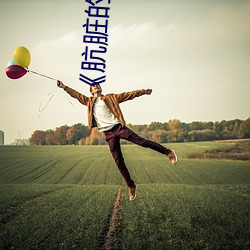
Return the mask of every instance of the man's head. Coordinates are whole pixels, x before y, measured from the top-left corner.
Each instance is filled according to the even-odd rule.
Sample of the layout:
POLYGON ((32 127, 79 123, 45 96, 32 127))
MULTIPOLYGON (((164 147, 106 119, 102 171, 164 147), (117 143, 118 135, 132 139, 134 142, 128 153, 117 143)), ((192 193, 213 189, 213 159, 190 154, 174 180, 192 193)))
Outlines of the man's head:
POLYGON ((102 89, 100 85, 98 84, 93 85, 95 86, 90 86, 90 91, 92 95, 98 94, 98 95, 102 93, 102 89))

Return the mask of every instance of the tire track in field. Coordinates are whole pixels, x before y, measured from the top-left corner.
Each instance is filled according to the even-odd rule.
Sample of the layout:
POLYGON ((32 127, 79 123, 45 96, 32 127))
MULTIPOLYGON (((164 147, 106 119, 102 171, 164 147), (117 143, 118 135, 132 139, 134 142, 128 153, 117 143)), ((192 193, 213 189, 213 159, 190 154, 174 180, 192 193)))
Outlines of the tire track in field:
MULTIPOLYGON (((13 162, 11 162, 6 165, 2 165, 2 162, 0 162, 0 167, 1 165, 0 170, 1 171, 7 169, 10 167, 17 168, 15 167, 19 167, 26 164, 27 163, 22 162, 14 163, 13 165, 13 162)), ((3 163, 6 164, 6 163, 7 162, 3 163)))
POLYGON ((65 174, 61 176, 61 178, 56 181, 55 184, 62 183, 62 181, 76 166, 83 160, 80 160, 78 161, 74 164, 66 171, 65 170, 65 174))
POLYGON ((113 244, 117 241, 119 223, 122 211, 121 201, 122 193, 122 186, 120 186, 118 190, 115 203, 110 217, 109 224, 107 227, 107 231, 104 240, 103 250, 108 250, 112 249, 113 244))
POLYGON ((68 186, 70 187, 57 188, 59 189, 48 191, 33 197, 30 199, 24 201, 18 204, 12 206, 8 208, 3 209, 5 210, 0 211, 0 224, 5 224, 10 220, 11 216, 15 215, 16 211, 23 208, 24 207, 32 204, 39 199, 40 199, 49 194, 59 191, 60 191, 64 189, 73 188, 76 186, 68 186))
POLYGON ((185 169, 183 169, 181 170, 190 176, 199 183, 202 183, 203 185, 207 185, 207 183, 201 179, 198 178, 193 175, 185 169))
POLYGON ((167 166, 170 171, 184 184, 186 184, 182 178, 169 166, 167 166))
MULTIPOLYGON (((39 177, 51 170, 53 168, 55 168, 59 162, 62 162, 62 160, 58 160, 54 162, 53 167, 51 168, 51 164, 49 164, 55 160, 51 160, 47 162, 41 165, 40 165, 37 167, 28 172, 24 173, 24 174, 17 177, 12 180, 12 182, 14 182, 32 173, 33 173, 38 170, 42 168, 44 168, 44 170, 40 175, 39 173, 39 177)), ((32 177, 35 178, 37 177, 32 177)))
MULTIPOLYGON (((79 182, 77 182, 81 185, 86 185, 90 184, 89 185, 93 184, 93 179, 94 179, 104 174, 105 174, 105 178, 104 176, 105 181, 106 181, 109 168, 109 166, 103 170, 104 171, 98 171, 98 169, 95 170, 91 176, 87 179, 85 179, 85 176, 88 171, 94 166, 96 165, 96 161, 94 160, 93 162, 86 167, 85 168, 85 172, 84 170, 83 176, 79 182), (95 173, 97 171, 99 172, 95 173)), ((105 165, 107 164, 102 164, 105 165)), ((105 185, 105 182, 104 183, 105 185)))
MULTIPOLYGON (((92 183, 92 181, 94 177, 92 176, 87 179, 85 177, 86 173, 90 170, 88 169, 92 169, 90 168, 95 165, 94 161, 92 162, 91 163, 86 166, 88 167, 84 167, 84 172, 82 172, 82 176, 80 180, 78 182, 79 185, 91 185, 92 183)), ((105 172, 101 172, 97 175, 104 173, 105 172)))
MULTIPOLYGON (((58 166, 57 164, 63 162, 63 160, 58 160, 53 164, 48 164, 50 165, 46 168, 45 172, 44 170, 41 174, 35 176, 28 181, 26 182, 29 183, 30 183, 38 179, 52 170, 58 166)), ((45 166, 44 164, 43 166, 45 166)))

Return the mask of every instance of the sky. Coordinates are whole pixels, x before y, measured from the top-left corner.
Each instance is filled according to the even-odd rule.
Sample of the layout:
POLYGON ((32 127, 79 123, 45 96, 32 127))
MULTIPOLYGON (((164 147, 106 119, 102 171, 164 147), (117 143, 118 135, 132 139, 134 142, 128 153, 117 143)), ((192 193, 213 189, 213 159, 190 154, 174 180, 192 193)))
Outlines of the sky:
POLYGON ((121 104, 121 107, 127 123, 138 124, 149 124, 154 121, 166 122, 172 119, 178 119, 186 123, 194 121, 217 121, 237 119, 246 120, 250 115, 250 1, 208 0, 111 0, 110 4, 105 0, 100 6, 109 7, 107 52, 102 55, 106 62, 105 73, 81 69, 82 55, 87 45, 82 42, 86 31, 82 26, 86 23, 88 4, 83 0, 45 0, 41 1, 29 0, 2 0, 0 6, 0 128, 5 134, 5 144, 9 144, 15 140, 29 138, 35 130, 43 130, 52 129, 64 125, 70 126, 79 123, 87 124, 87 108, 71 97, 61 89, 57 88, 55 81, 30 73, 17 80, 12 80, 6 76, 7 63, 12 58, 15 47, 24 46, 29 50, 31 57, 29 69, 62 81, 67 85, 84 94, 89 96, 89 85, 79 80, 79 73, 93 78, 106 75, 106 82, 102 83, 103 94, 118 93, 140 89, 153 88, 152 93, 121 104))

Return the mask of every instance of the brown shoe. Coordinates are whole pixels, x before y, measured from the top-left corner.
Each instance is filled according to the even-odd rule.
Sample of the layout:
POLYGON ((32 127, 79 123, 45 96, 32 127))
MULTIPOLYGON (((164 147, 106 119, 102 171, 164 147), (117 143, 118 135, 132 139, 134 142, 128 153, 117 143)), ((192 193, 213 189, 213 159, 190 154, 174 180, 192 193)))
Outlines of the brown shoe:
POLYGON ((136 184, 134 187, 130 187, 129 190, 129 200, 132 201, 136 198, 136 184))
POLYGON ((171 152, 167 155, 172 165, 176 165, 177 163, 177 156, 174 151, 175 150, 171 150, 171 152))

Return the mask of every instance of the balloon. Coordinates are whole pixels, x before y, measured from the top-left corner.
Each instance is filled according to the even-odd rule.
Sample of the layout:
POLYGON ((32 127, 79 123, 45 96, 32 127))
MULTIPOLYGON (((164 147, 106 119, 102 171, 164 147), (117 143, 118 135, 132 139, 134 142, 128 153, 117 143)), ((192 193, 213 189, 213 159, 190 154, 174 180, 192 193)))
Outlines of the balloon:
POLYGON ((9 60, 9 63, 8 61, 7 66, 13 65, 17 65, 16 61, 12 58, 13 59, 9 60))
POLYGON ((17 79, 22 77, 23 76, 27 73, 27 70, 24 68, 18 65, 11 65, 9 66, 8 66, 6 70, 6 74, 9 78, 13 79, 17 79))
POLYGON ((20 47, 17 47, 14 51, 13 57, 17 64, 18 65, 24 68, 28 68, 29 65, 31 60, 31 56, 29 50, 22 46, 18 46, 20 47))

